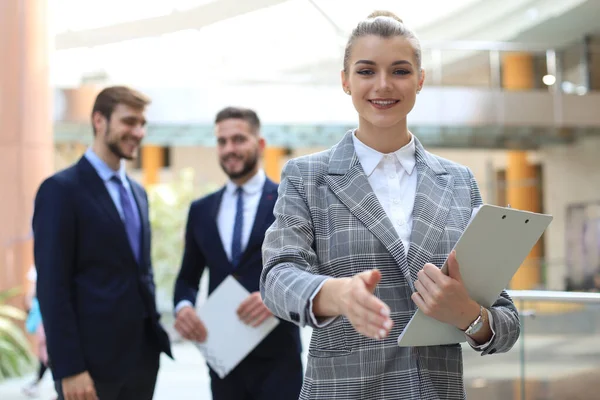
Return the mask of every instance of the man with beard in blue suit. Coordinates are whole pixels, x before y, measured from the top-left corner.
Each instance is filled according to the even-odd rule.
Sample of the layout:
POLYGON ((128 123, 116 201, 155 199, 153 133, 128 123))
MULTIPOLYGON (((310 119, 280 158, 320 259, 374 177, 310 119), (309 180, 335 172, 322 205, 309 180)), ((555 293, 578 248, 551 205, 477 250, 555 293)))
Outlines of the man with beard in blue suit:
POLYGON ((92 145, 78 162, 46 179, 41 185, 36 196, 33 223, 35 264, 37 269, 37 293, 47 339, 49 362, 55 381, 60 400, 149 400, 153 398, 161 351, 171 355, 169 339, 161 325, 156 307, 151 258, 151 235, 146 190, 127 175, 124 161, 135 159, 146 132, 146 109, 150 101, 145 95, 128 87, 114 86, 103 89, 96 98, 91 115, 94 138, 92 145))
MULTIPOLYGON (((278 185, 267 178, 258 163, 265 147, 265 140, 260 134, 260 121, 255 112, 251 109, 228 107, 217 113, 215 131, 220 165, 230 179, 222 189, 192 203, 189 212, 186 231, 184 256, 175 287, 174 301, 176 317, 175 329, 186 339, 202 343, 210 333, 198 317, 194 308, 201 276, 206 266, 210 270, 209 295, 227 276, 232 275, 251 293, 247 299, 241 303, 237 311, 241 321, 252 326, 258 326, 268 317, 272 315, 263 303, 259 291, 259 281, 262 268, 262 246, 265 233, 274 220, 273 209, 277 196, 278 185)), ((214 400, 285 400, 298 398, 302 382, 301 346, 298 327, 286 321, 280 321, 279 325, 231 372, 221 380, 211 368, 211 388, 214 400)))

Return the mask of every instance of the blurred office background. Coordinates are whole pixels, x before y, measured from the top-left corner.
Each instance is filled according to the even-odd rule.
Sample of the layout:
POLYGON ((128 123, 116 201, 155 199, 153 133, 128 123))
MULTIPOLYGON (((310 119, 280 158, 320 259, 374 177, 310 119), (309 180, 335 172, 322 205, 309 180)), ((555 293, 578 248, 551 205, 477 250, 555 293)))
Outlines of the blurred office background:
MULTIPOLYGON (((215 156, 212 124, 215 113, 228 104, 254 108, 261 118, 268 147, 262 163, 269 177, 278 182, 282 165, 290 158, 321 150, 335 144, 357 121, 356 112, 339 84, 344 45, 353 26, 375 9, 389 9, 416 31, 422 42, 426 83, 409 118, 410 129, 430 151, 469 166, 475 173, 485 202, 554 215, 554 221, 508 286, 523 316, 523 336, 508 355, 481 358, 465 347, 465 378, 470 399, 596 399, 600 388, 600 248, 600 0, 424 0, 418 1, 286 0, 0 0, 0 184, 3 188, 0 223, 0 294, 17 287, 21 292, 5 301, 20 308, 33 258, 30 228, 34 194, 43 178, 77 160, 92 141, 89 117, 95 95, 106 85, 128 84, 152 96, 149 124, 140 159, 129 165, 130 173, 144 184, 150 193, 154 241, 153 258, 159 291, 159 305, 171 325, 171 293, 182 250, 182 231, 190 200, 221 186, 226 181, 215 156)), ((157 397, 185 399, 209 398, 207 375, 199 355, 185 355, 195 367, 164 361, 159 380, 157 397)), ((33 370, 16 366, 13 373, 1 372, 4 357, 0 346, 0 399, 20 399, 17 386, 27 378, 12 376, 33 370)), ((172 334, 182 353, 191 349, 172 334)), ((311 334, 305 329, 306 348, 311 334)))

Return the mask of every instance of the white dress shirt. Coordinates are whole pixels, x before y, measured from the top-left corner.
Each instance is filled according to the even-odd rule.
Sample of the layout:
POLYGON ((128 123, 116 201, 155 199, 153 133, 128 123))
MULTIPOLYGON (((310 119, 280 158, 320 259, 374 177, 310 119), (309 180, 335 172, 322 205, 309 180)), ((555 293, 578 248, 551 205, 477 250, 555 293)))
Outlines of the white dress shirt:
POLYGON ((103 181, 106 188, 122 220, 124 220, 124 214, 120 197, 119 184, 110 179, 115 175, 119 177, 129 196, 129 200, 132 208, 134 211, 134 218, 139 219, 139 210, 128 179, 126 173, 125 161, 121 159, 119 171, 112 170, 91 148, 88 148, 83 156, 87 159, 103 181))
MULTIPOLYGON (((247 246, 256 216, 266 179, 265 172, 261 169, 252 178, 242 185, 243 207, 242 246, 242 254, 247 246)), ((225 187, 219 208, 217 219, 217 225, 219 233, 227 258, 231 261, 231 251, 237 204, 237 197, 236 190, 239 187, 229 180, 225 187)), ((182 308, 186 306, 194 306, 189 300, 182 300, 175 306, 175 315, 182 308)))
MULTIPOLYGON (((266 175, 262 169, 242 186, 243 194, 243 214, 242 237, 242 254, 247 246, 258 208, 266 179, 266 175)), ((236 191, 238 187, 233 182, 229 181, 226 185, 222 198, 217 218, 217 224, 221 240, 227 256, 231 262, 231 252, 233 232, 235 221, 237 197, 236 191)))
MULTIPOLYGON (((369 147, 358 139, 354 131, 353 142, 356 154, 373 191, 377 197, 386 214, 391 221, 404 247, 405 257, 408 253, 413 222, 413 211, 417 188, 416 155, 415 141, 412 135, 409 143, 393 153, 383 154, 369 147)), ((323 327, 332 322, 335 318, 317 319, 313 312, 313 299, 320 290, 324 282, 315 291, 310 300, 310 315, 316 326, 323 327)), ((467 335, 468 344, 479 349, 484 349, 491 343, 491 339, 485 344, 479 346, 467 335)), ((488 313, 491 328, 493 323, 491 313, 488 313)), ((492 329, 492 339, 495 334, 492 329)))
POLYGON ((416 161, 415 154, 415 142, 412 136, 410 142, 400 149, 392 153, 386 154, 381 153, 369 147, 360 141, 354 133, 353 140, 356 154, 374 192, 396 231, 403 244, 406 258, 408 252, 413 222, 412 216, 416 194, 417 182, 417 174, 415 170, 416 161))

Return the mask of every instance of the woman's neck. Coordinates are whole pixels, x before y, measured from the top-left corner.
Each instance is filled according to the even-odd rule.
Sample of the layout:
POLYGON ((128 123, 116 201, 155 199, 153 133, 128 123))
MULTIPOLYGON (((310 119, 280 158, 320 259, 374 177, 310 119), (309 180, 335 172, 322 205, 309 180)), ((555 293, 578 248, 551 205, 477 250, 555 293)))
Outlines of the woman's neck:
POLYGON ((411 134, 408 130, 406 120, 394 126, 386 128, 377 127, 366 121, 361 118, 356 134, 357 138, 364 144, 373 149, 385 154, 395 152, 409 143, 411 139, 411 134))

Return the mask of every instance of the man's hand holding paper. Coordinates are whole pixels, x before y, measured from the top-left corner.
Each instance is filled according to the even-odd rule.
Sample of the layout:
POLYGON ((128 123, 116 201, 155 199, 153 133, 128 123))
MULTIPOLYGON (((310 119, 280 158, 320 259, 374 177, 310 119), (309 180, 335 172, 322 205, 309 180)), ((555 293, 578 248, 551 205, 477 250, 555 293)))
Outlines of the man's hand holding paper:
POLYGON ((179 334, 181 334, 185 339, 201 343, 207 340, 207 329, 196 313, 196 312, 192 306, 186 306, 181 308, 177 314, 175 324, 175 328, 179 334))
POLYGON ((260 325, 272 314, 262 301, 259 290, 251 294, 242 302, 237 310, 237 313, 240 319, 247 325, 255 327, 260 325))
MULTIPOLYGON (((175 328, 185 339, 201 343, 205 342, 208 334, 206 326, 198 316, 195 310, 192 306, 184 306, 177 314, 175 324, 175 328)), ((247 325, 255 327, 259 326, 272 314, 264 304, 260 296, 260 292, 255 292, 251 294, 242 302, 237 310, 238 317, 247 325)))

